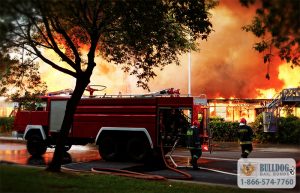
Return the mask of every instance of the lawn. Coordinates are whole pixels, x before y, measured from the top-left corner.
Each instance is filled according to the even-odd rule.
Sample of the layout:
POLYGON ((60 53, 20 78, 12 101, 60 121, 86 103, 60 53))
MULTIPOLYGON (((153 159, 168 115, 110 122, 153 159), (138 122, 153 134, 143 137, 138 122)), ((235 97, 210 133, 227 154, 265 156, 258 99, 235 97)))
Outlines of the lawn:
POLYGON ((59 193, 102 193, 159 193, 198 193, 196 192, 205 193, 213 193, 252 192, 258 192, 262 193, 262 191, 255 190, 246 190, 235 188, 216 186, 181 182, 167 181, 150 181, 133 179, 129 178, 87 173, 50 173, 41 168, 33 168, 0 164, 0 192, 3 193, 59 193))

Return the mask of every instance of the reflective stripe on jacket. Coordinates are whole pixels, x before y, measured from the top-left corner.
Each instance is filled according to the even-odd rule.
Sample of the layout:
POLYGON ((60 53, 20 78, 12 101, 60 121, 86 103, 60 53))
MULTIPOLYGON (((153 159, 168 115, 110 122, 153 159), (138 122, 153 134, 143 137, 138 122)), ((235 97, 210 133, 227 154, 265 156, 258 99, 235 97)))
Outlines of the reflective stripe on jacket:
POLYGON ((247 144, 252 144, 252 141, 240 141, 241 146, 242 145, 247 144))
POLYGON ((186 139, 187 147, 190 149, 201 149, 200 134, 200 132, 198 128, 194 126, 190 127, 187 131, 186 135, 186 139))

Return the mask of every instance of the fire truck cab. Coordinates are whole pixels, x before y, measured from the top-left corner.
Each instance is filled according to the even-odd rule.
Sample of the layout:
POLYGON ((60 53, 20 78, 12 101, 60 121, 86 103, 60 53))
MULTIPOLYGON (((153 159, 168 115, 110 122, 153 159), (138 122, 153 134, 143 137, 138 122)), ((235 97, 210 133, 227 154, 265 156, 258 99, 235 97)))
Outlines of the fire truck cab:
MULTIPOLYGON (((202 97, 194 97, 175 95, 167 95, 163 94, 159 96, 149 95, 123 96, 112 96, 92 97, 82 98, 75 112, 73 121, 66 144, 65 150, 68 151, 72 145, 85 145, 89 143, 94 143, 99 145, 99 152, 101 157, 105 160, 121 160, 125 159, 133 161, 141 161, 152 155, 157 154, 160 150, 162 145, 166 153, 171 149, 176 140, 180 139, 178 144, 185 147, 185 137, 187 129, 193 121, 198 121, 201 135, 203 139, 203 145, 207 145, 207 140, 209 135, 208 122, 209 109, 206 104, 207 100, 202 97)), ((35 111, 28 111, 22 110, 17 112, 14 124, 14 130, 27 141, 27 149, 30 154, 35 156, 44 154, 48 148, 55 147, 57 137, 63 120, 67 102, 70 97, 54 96, 41 97, 42 101, 38 106, 35 111)))

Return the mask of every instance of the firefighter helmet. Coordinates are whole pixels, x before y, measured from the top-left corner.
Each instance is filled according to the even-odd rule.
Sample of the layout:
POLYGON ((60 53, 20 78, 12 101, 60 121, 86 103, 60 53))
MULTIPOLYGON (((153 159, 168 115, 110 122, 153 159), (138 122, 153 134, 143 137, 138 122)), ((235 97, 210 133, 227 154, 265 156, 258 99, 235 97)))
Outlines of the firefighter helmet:
POLYGON ((246 124, 247 122, 245 118, 241 118, 240 123, 246 124))

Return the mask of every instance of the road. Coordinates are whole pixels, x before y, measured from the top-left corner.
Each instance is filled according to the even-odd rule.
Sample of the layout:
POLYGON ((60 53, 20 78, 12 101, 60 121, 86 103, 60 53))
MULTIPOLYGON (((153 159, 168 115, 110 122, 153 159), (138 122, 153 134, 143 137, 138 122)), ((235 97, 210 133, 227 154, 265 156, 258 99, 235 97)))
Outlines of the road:
MULTIPOLYGON (((205 183, 220 184, 232 186, 237 186, 237 161, 240 155, 239 149, 235 146, 230 148, 226 147, 224 148, 220 147, 211 154, 208 152, 204 152, 199 162, 200 170, 195 171, 187 167, 189 160, 189 151, 182 149, 175 151, 172 157, 177 165, 183 170, 189 173, 193 176, 193 181, 198 182, 205 183)), ((167 170, 145 169, 143 166, 130 163, 105 162, 100 158, 97 147, 93 146, 72 146, 68 153, 66 153, 64 160, 64 166, 68 168, 80 170, 89 170, 94 167, 108 167, 122 169, 126 169, 134 171, 140 171, 145 173, 156 174, 173 177, 178 175, 167 170)), ((45 166, 51 161, 54 149, 48 149, 46 153, 42 157, 34 158, 28 154, 25 143, 19 143, 0 141, 0 162, 10 162, 25 165, 45 166)), ((289 147, 263 146, 259 146, 255 147, 250 157, 253 158, 292 158, 296 160, 297 166, 297 180, 298 182, 295 188, 291 190, 286 190, 292 192, 300 190, 300 148, 296 147, 289 147)))
MULTIPOLYGON (((27 152, 26 148, 26 144, 21 143, 17 143, 1 141, 0 148, 0 161, 10 162, 19 164, 24 165, 29 165, 44 166, 48 164, 52 159, 54 151, 54 149, 52 149, 48 148, 46 153, 43 156, 39 157, 33 157, 27 152)), ((100 157, 97 148, 93 146, 72 146, 72 148, 65 154, 64 161, 65 164, 70 163, 87 162, 95 160, 100 160, 100 157)))

